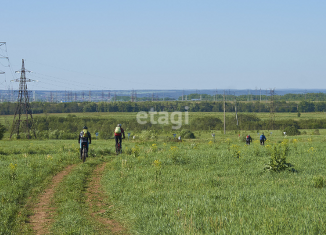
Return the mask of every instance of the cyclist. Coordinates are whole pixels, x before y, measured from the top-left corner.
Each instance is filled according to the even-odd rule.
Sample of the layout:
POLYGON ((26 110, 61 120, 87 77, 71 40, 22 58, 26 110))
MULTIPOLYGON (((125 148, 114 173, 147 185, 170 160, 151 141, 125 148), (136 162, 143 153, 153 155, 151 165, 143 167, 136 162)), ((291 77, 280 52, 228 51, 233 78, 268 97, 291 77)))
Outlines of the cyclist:
POLYGON ((250 135, 247 135, 246 138, 246 144, 249 145, 250 145, 250 142, 252 142, 252 139, 250 135))
POLYGON ((118 139, 120 143, 120 147, 122 148, 122 136, 123 134, 123 139, 125 139, 125 135, 124 131, 121 127, 122 125, 120 124, 119 123, 115 129, 114 133, 116 144, 117 147, 118 143, 118 139))
POLYGON ((264 145, 265 140, 266 142, 266 138, 263 132, 262 135, 260 137, 260 144, 263 145, 264 145))
POLYGON ((91 145, 91 135, 88 131, 88 130, 87 126, 84 126, 82 131, 80 132, 78 142, 80 145, 80 157, 82 160, 82 143, 87 143, 86 148, 88 153, 88 148, 90 143, 91 145))

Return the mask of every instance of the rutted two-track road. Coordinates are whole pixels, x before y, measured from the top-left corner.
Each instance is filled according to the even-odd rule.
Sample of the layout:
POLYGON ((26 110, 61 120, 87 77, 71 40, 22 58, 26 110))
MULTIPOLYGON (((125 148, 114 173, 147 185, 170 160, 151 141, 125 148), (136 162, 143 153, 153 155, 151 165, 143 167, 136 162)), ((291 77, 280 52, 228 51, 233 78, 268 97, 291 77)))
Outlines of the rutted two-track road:
MULTIPOLYGON (((102 227, 105 228, 101 234, 105 233, 112 234, 126 234, 127 230, 121 225, 117 221, 106 218, 101 216, 101 214, 114 205, 109 205, 105 202, 106 196, 101 188, 100 182, 106 163, 102 163, 97 166, 91 175, 86 194, 87 198, 85 206, 89 208, 90 219, 94 220, 103 225, 102 227)), ((56 189, 60 183, 64 181, 64 178, 78 165, 70 165, 53 177, 50 185, 45 189, 44 193, 39 196, 38 203, 34 206, 33 210, 34 214, 30 218, 30 222, 35 233, 36 234, 49 234, 52 223, 53 224, 56 212, 56 208, 51 206, 56 189)))

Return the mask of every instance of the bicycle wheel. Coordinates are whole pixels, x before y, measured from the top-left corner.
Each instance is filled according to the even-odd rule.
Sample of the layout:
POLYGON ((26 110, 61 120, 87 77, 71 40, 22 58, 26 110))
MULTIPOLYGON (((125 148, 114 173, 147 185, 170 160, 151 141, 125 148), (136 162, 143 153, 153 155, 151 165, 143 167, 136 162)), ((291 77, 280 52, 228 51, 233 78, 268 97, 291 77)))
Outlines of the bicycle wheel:
POLYGON ((87 153, 87 151, 85 147, 83 147, 82 154, 82 161, 85 162, 87 153))

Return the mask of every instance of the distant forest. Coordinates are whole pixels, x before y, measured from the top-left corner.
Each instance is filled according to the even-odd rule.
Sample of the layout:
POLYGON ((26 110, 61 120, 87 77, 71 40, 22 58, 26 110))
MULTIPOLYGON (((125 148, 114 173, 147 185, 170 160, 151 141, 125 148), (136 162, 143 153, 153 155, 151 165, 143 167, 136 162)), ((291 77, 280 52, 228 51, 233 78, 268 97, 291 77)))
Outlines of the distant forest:
MULTIPOLYGON (((32 102, 30 103, 33 114, 40 113, 69 113, 92 112, 130 112, 149 111, 152 109, 156 111, 166 111, 170 112, 175 111, 185 111, 185 106, 189 112, 224 112, 224 101, 157 101, 129 102, 131 101, 123 102, 66 102, 62 103, 40 102, 32 102)), ((233 112, 236 110, 239 112, 270 112, 272 109, 275 112, 326 112, 326 101, 287 101, 280 99, 272 101, 226 101, 225 107, 227 112, 233 112)), ((5 102, 0 103, 0 115, 11 115, 15 113, 17 103, 5 102)))
MULTIPOLYGON (((316 93, 296 94, 292 94, 288 93, 290 94, 280 95, 274 95, 273 98, 274 100, 285 101, 326 101, 326 94, 324 93, 316 93)), ((271 100, 271 98, 270 94, 266 95, 265 94, 259 95, 254 95, 250 94, 246 95, 238 95, 238 96, 228 94, 224 97, 228 101, 262 101, 271 100)), ((180 100, 192 100, 213 101, 222 101, 223 99, 223 95, 219 94, 215 95, 202 94, 198 94, 193 94, 181 96, 177 99, 180 100)))

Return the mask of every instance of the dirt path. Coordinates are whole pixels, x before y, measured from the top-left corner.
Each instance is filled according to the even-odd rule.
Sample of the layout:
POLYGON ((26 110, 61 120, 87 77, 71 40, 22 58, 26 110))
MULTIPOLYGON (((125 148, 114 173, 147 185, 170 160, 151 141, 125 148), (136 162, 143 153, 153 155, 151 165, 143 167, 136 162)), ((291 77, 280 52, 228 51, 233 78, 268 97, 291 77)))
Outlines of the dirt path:
POLYGON ((30 222, 32 225, 35 232, 40 235, 43 234, 47 234, 49 233, 48 229, 49 225, 53 222, 53 218, 52 218, 55 208, 51 208, 50 205, 55 189, 62 180, 63 180, 64 176, 68 175, 70 172, 76 165, 70 165, 53 177, 51 184, 44 192, 40 197, 39 199, 39 203, 35 206, 34 210, 35 214, 30 217, 30 222))
POLYGON ((104 213, 109 208, 113 206, 114 205, 108 205, 104 200, 106 196, 105 195, 101 189, 100 181, 106 164, 104 163, 99 165, 98 165, 96 169, 94 170, 92 178, 89 184, 89 186, 86 195, 88 197, 87 202, 89 203, 90 207, 90 213, 92 217, 101 223, 109 230, 114 234, 128 234, 125 228, 120 224, 116 221, 108 218, 101 217, 100 214, 104 213))

